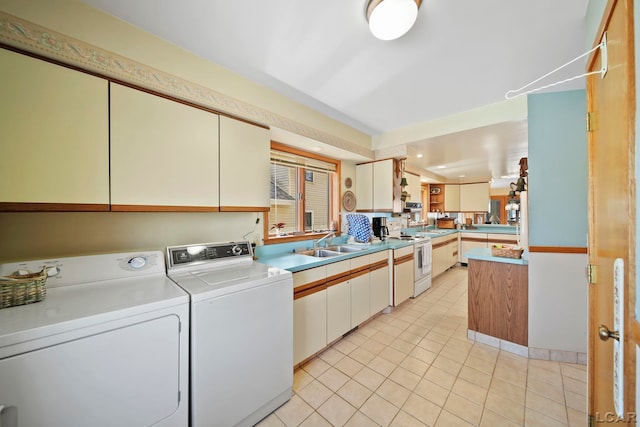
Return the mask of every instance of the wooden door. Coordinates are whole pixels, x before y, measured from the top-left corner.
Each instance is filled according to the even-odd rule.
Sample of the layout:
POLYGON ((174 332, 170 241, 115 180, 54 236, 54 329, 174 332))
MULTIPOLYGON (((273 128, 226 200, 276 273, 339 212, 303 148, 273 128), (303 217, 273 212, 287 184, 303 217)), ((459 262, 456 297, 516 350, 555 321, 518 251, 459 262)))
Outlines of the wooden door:
MULTIPOLYGON (((618 421, 614 405, 613 360, 614 339, 599 340, 598 328, 603 325, 612 330, 614 323, 613 300, 614 262, 620 258, 624 264, 623 284, 624 300, 627 304, 622 319, 624 331, 620 338, 624 346, 623 380, 624 408, 620 425, 635 422, 630 413, 635 413, 635 344, 640 343, 640 329, 633 315, 635 303, 635 195, 634 164, 635 90, 633 44, 633 0, 610 0, 607 5, 596 42, 606 32, 608 51, 608 72, 603 79, 597 73, 587 79, 587 107, 591 117, 591 130, 588 134, 589 186, 589 262, 597 270, 589 290, 589 415, 595 424, 618 421)), ((602 54, 597 50, 588 63, 588 71, 601 69, 602 54)))

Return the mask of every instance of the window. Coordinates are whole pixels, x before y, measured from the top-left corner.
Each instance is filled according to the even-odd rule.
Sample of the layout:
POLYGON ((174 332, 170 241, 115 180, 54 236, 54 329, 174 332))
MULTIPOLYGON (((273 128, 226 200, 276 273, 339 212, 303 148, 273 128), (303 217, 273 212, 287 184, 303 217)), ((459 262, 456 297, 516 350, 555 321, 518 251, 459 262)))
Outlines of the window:
POLYGON ((325 233, 329 230, 339 229, 337 195, 339 175, 339 161, 289 147, 273 142, 271 153, 270 197, 271 201, 270 210, 265 220, 268 225, 268 234, 265 238, 265 242, 270 238, 277 237, 278 242, 289 238, 304 238, 307 234, 320 233, 325 233), (282 225, 278 230, 276 224, 282 225))

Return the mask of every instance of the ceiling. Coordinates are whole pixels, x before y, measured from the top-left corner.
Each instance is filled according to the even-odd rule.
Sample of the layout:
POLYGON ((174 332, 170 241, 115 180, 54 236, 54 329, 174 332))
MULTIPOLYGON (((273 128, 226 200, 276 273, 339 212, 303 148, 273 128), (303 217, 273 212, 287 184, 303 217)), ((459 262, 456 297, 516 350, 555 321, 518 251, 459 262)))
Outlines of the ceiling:
MULTIPOLYGON (((368 30, 365 14, 366 0, 326 0, 319 2, 292 0, 255 0, 235 1, 213 0, 84 0, 90 4, 289 97, 372 136, 400 130, 502 101, 507 90, 519 88, 583 53, 585 49, 585 16, 588 0, 423 0, 415 26, 404 36, 394 41, 379 41, 368 30)), ((447 181, 468 181, 492 179, 517 173, 519 158, 527 155, 527 120, 511 121, 436 137, 399 141, 406 146, 409 166, 426 176, 447 181)), ((357 156, 282 131, 285 143, 322 150, 324 154, 357 161, 357 156)), ((585 62, 576 62, 550 78, 550 82, 581 74, 585 62)), ((566 90, 584 87, 584 79, 578 79, 553 89, 566 90)))

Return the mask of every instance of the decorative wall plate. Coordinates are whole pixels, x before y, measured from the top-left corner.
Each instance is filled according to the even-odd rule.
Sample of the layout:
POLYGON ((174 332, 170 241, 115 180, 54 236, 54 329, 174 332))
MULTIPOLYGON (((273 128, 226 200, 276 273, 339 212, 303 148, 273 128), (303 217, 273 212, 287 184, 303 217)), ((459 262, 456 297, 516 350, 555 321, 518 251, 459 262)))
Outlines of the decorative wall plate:
POLYGON ((356 205, 356 201, 355 194, 351 191, 347 191, 343 194, 342 201, 343 207, 345 210, 350 212, 354 210, 356 205))
POLYGON ((347 189, 350 189, 352 185, 352 179, 349 177, 348 176, 345 180, 345 185, 347 189))

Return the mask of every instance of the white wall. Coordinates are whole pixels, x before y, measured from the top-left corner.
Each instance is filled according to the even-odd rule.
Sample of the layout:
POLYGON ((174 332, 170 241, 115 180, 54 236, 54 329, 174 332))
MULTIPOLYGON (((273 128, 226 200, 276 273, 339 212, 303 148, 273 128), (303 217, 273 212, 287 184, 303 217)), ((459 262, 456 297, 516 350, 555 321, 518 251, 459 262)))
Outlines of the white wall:
POLYGON ((541 253, 529 253, 529 347, 534 348, 579 352, 586 353, 588 344, 588 313, 585 309, 588 304, 588 285, 586 284, 585 271, 588 259, 586 254, 575 254, 541 253))

